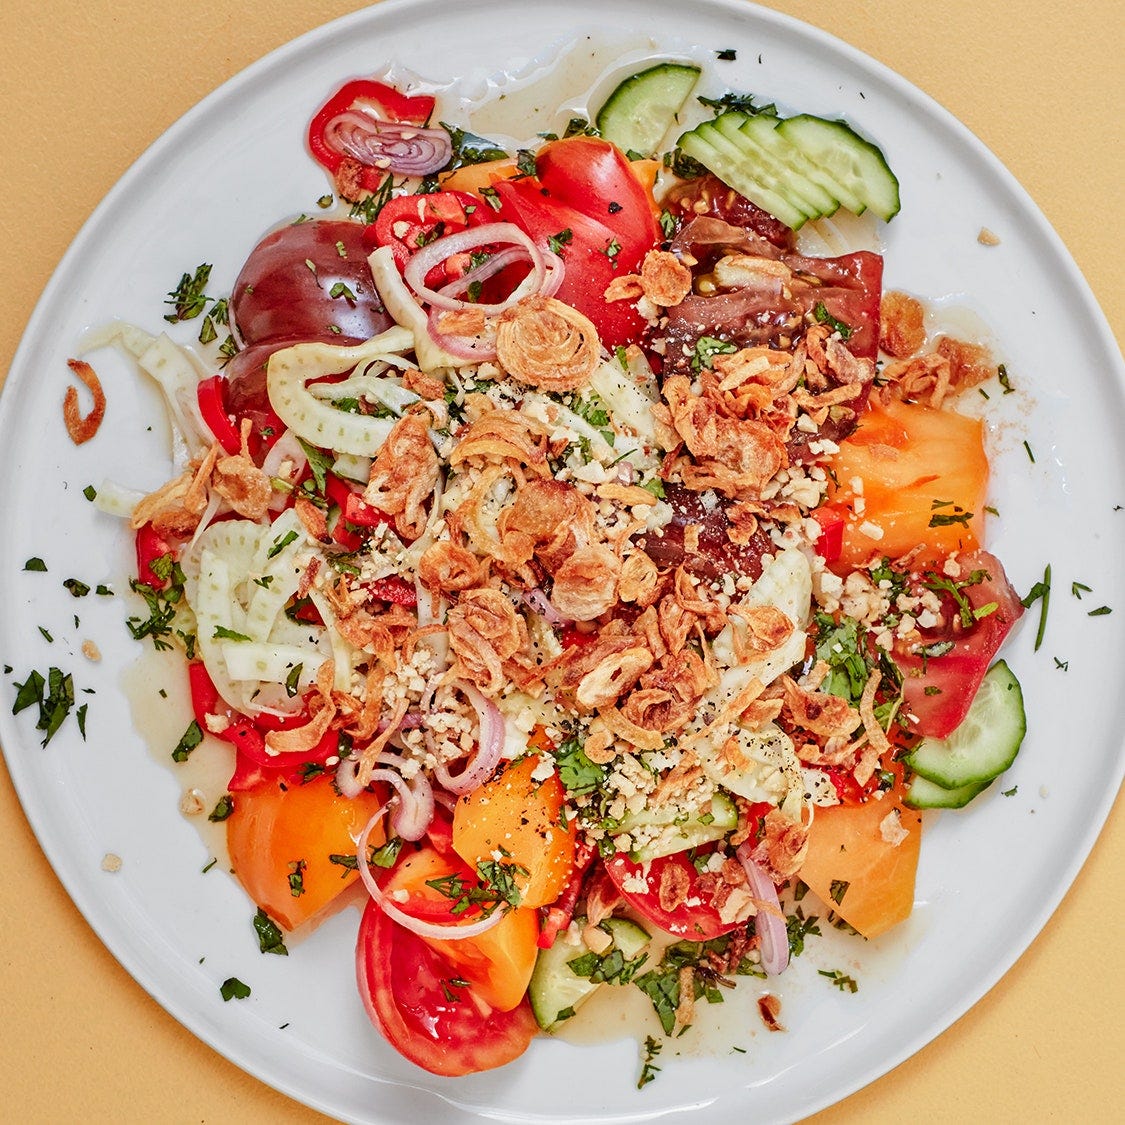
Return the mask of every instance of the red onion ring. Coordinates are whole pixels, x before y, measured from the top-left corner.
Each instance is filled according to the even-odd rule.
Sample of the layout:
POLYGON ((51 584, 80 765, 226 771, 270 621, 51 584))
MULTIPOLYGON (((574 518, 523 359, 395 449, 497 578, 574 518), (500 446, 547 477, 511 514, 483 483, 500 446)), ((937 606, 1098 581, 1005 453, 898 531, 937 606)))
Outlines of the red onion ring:
POLYGON ((542 589, 535 587, 521 593, 522 600, 553 626, 564 627, 572 623, 572 619, 566 618, 558 612, 542 589))
POLYGON ((443 763, 439 762, 434 769, 434 775, 446 790, 459 796, 474 791, 491 778, 500 760, 506 733, 504 717, 495 704, 484 696, 471 684, 460 682, 459 687, 476 711, 479 725, 478 748, 463 770, 455 776, 450 774, 443 763))
POLYGON ((470 309, 482 312, 487 316, 499 315, 525 295, 541 292, 548 271, 544 253, 529 236, 514 224, 500 222, 473 227, 437 239, 415 252, 403 271, 404 280, 417 296, 434 307, 454 311, 470 309), (492 303, 470 302, 431 288, 424 283, 429 271, 451 256, 498 243, 513 244, 526 252, 531 268, 528 274, 504 301, 492 303))
POLYGON ((383 120, 369 113, 349 110, 333 118, 325 127, 324 140, 328 146, 341 155, 355 159, 364 165, 407 176, 424 176, 439 170, 449 163, 452 155, 452 144, 449 134, 442 128, 429 128, 383 120))
POLYGON ((750 844, 748 840, 737 848, 736 855, 747 875, 753 896, 765 909, 759 909, 755 917, 755 930, 758 935, 762 969, 769 975, 780 975, 789 965, 789 947, 787 930, 776 887, 764 870, 752 857, 750 844))
POLYGON ((473 336, 456 335, 443 332, 438 326, 439 319, 448 310, 436 308, 429 310, 427 327, 428 333, 435 344, 452 355, 468 361, 481 363, 495 360, 497 355, 494 339, 489 339, 489 335, 473 336))
POLYGON ((368 843, 371 833, 387 810, 385 805, 369 820, 357 842, 357 859, 360 876, 370 896, 384 913, 391 919, 421 937, 436 940, 462 940, 478 936, 497 925, 505 915, 506 911, 498 909, 489 916, 471 924, 440 925, 416 918, 397 907, 391 898, 384 893, 371 873, 367 860, 369 847, 368 843))

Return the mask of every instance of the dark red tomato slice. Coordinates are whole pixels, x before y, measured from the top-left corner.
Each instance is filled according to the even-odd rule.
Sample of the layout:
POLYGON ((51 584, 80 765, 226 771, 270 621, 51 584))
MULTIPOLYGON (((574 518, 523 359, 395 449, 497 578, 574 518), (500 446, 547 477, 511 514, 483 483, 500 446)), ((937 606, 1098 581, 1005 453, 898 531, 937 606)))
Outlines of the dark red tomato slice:
POLYGON ((858 252, 833 258, 807 258, 795 255, 784 255, 783 260, 798 274, 798 284, 791 286, 793 298, 804 312, 814 311, 821 305, 827 314, 851 329, 845 344, 854 355, 874 359, 878 354, 883 265, 882 255, 867 251, 858 252))
POLYGON ((552 198, 611 228, 619 241, 618 266, 625 272, 632 272, 643 258, 645 253, 661 241, 661 233, 655 218, 651 197, 631 169, 628 159, 611 143, 596 137, 577 136, 548 143, 536 153, 536 175, 541 185, 552 198))
POLYGON ((962 593, 976 610, 994 603, 997 608, 981 618, 969 629, 962 628, 955 613, 949 615, 958 623, 940 631, 924 630, 922 646, 951 644, 952 648, 943 655, 925 656, 896 649, 893 657, 903 674, 904 709, 918 720, 910 728, 922 736, 945 738, 962 722, 996 653, 1023 611, 1020 599, 1010 584, 998 559, 984 550, 958 556, 963 580, 976 570, 986 575, 980 583, 963 587, 962 593))
POLYGON ((707 174, 683 182, 673 187, 664 201, 669 210, 686 221, 699 215, 709 215, 754 233, 783 250, 791 249, 795 240, 794 232, 790 228, 724 183, 715 175, 707 174))
POLYGON ((274 341, 322 340, 335 343, 367 339, 387 329, 393 323, 382 307, 371 278, 361 224, 342 220, 307 220, 276 229, 259 242, 243 266, 232 291, 231 312, 243 347, 274 341))
POLYGON ((389 919, 374 901, 369 902, 364 912, 357 939, 356 962, 359 993, 370 1019, 391 1045, 407 1059, 431 1073, 451 1077, 486 1071, 506 1064, 523 1054, 539 1029, 526 997, 511 1011, 501 1011, 479 1004, 463 982, 462 970, 420 937, 389 919))
POLYGON ((645 865, 634 863, 624 855, 618 854, 605 862, 605 870, 621 895, 630 906, 655 926, 679 939, 699 942, 706 941, 739 928, 746 923, 737 922, 725 923, 699 884, 698 872, 683 852, 652 860, 645 876, 645 865), (674 866, 688 882, 687 900, 672 913, 661 907, 659 890, 666 871, 674 866), (643 881, 648 888, 642 892, 637 890, 638 881, 643 881))

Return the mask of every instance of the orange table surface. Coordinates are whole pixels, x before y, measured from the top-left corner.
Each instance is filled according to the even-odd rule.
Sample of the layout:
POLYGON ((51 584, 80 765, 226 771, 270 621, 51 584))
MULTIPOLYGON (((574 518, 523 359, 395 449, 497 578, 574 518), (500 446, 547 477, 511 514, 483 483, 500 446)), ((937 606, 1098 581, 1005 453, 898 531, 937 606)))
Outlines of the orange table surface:
MULTIPOLYGON (((5 0, 0 30, 4 64, 0 69, 0 138, 4 190, 0 204, 0 371, 5 373, 32 308, 56 263, 87 216, 132 161, 174 120, 241 67, 315 25, 365 6, 356 0, 246 0, 238 5, 153 4, 134 0, 5 0)), ((1121 65, 1118 0, 1067 5, 956 0, 930 6, 881 0, 846 3, 789 0, 766 5, 824 28, 890 66, 951 110, 996 152, 1045 212, 1090 282, 1120 343, 1125 340, 1125 250, 1120 190, 1125 178, 1125 69, 1121 65)), ((0 767, 0 829, 5 859, 0 891, 0 1072, 4 1075, 1 1118, 15 1122, 309 1122, 326 1119, 250 1078, 191 1035, 149 998, 96 939, 48 867, 0 767)), ((827 1125, 845 1122, 1120 1121, 1119 1095, 1125 1047, 1125 939, 1119 891, 1125 880, 1125 810, 1120 802, 1063 905, 1023 957, 987 996, 937 1040, 886 1076, 814 1119, 827 1125)))

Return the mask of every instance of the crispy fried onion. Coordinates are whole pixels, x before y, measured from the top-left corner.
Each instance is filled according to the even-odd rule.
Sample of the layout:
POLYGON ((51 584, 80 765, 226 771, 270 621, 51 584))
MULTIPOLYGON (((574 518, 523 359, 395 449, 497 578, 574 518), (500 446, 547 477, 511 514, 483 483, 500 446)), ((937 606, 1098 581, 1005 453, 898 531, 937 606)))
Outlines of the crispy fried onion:
POLYGON ((574 551, 556 571, 551 598, 552 604, 563 617, 579 621, 590 621, 600 616, 616 604, 618 581, 621 570, 621 561, 609 547, 601 544, 590 544, 574 551))
POLYGON ((878 390, 878 398, 884 402, 890 399, 908 399, 923 402, 936 409, 941 408, 948 398, 981 383, 995 374, 996 368, 986 348, 947 337, 941 337, 934 350, 908 359, 900 359, 886 364, 882 373, 887 383, 878 390))
POLYGON ((457 467, 467 464, 510 464, 524 467, 537 477, 551 477, 551 471, 547 461, 549 449, 549 431, 543 424, 516 411, 498 408, 484 396, 472 396, 471 408, 480 414, 460 436, 449 457, 450 466, 457 467))
POLYGON ((198 526, 208 504, 208 481, 222 448, 215 442, 194 470, 190 469, 140 500, 131 514, 131 526, 137 530, 146 523, 151 523, 154 531, 160 536, 189 537, 198 526))
POLYGON ((521 566, 534 556, 550 574, 554 574, 579 548, 587 545, 593 536, 596 512, 592 503, 572 483, 551 479, 530 481, 520 488, 513 503, 502 512, 497 523, 505 561, 511 567, 521 566))
POLYGON ((643 261, 640 274, 625 274, 614 277, 606 289, 604 296, 607 302, 626 300, 635 300, 643 296, 654 305, 667 308, 680 304, 692 289, 692 273, 672 252, 660 250, 648 250, 643 261))
POLYGON ((642 646, 633 646, 622 651, 608 655, 581 679, 575 693, 576 700, 582 707, 593 710, 615 702, 636 683, 640 676, 652 666, 653 656, 650 650, 642 646))
POLYGON ((530 296, 522 299, 499 317, 496 343, 499 362, 518 382, 544 390, 558 392, 577 390, 588 382, 599 362, 600 346, 596 329, 590 320, 578 311, 552 297, 530 296))
POLYGON ((338 710, 333 694, 333 685, 335 670, 334 662, 329 659, 322 663, 317 672, 313 693, 307 703, 310 720, 302 726, 283 730, 271 730, 266 733, 265 746, 268 754, 293 753, 307 753, 315 747, 328 731, 338 710))
POLYGON ((364 500, 394 518, 396 530, 409 539, 417 538, 423 532, 426 522, 425 501, 431 497, 438 482, 439 462, 424 423, 416 415, 406 415, 395 424, 374 460, 364 494, 364 500))
POLYGON ((83 417, 80 409, 77 390, 72 386, 68 386, 65 393, 63 407, 64 422, 72 442, 77 445, 85 443, 95 436, 103 419, 106 407, 106 397, 98 377, 91 365, 84 361, 76 359, 67 359, 68 367, 90 392, 93 397, 93 405, 89 414, 83 417))
POLYGON ((713 376, 703 380, 703 394, 695 395, 686 376, 673 376, 664 383, 663 394, 668 406, 654 406, 654 414, 673 427, 683 440, 692 458, 691 462, 681 459, 677 464, 685 484, 696 492, 712 488, 730 497, 759 496, 763 488, 788 460, 784 443, 770 426, 757 420, 733 417, 720 397, 713 376))
POLYGON ((824 740, 831 738, 850 735, 862 722, 859 712, 841 697, 826 692, 810 691, 800 686, 789 676, 782 676, 776 681, 781 690, 785 708, 797 726, 824 740))
POLYGON ((891 290, 882 295, 880 306, 880 345, 883 351, 896 358, 908 357, 921 350, 926 338, 925 319, 925 310, 921 302, 905 293, 891 290))
POLYGON ((771 809, 766 815, 763 822, 763 836, 752 852, 752 857, 768 874, 775 884, 779 884, 797 874, 806 857, 812 821, 812 806, 806 802, 803 806, 801 820, 793 820, 779 809, 771 809))
POLYGON ((497 695, 505 685, 504 664, 527 644, 528 638, 526 624, 508 599, 498 591, 490 588, 465 591, 449 612, 447 626, 450 644, 455 658, 453 668, 454 674, 473 683, 486 694, 497 695))
POLYGON ((249 452, 248 441, 253 422, 245 417, 241 423, 241 448, 238 454, 219 458, 214 465, 211 483, 215 492, 229 503, 234 512, 245 518, 257 521, 266 516, 273 494, 272 486, 269 476, 253 462, 249 452))
POLYGON ((418 565, 418 576, 423 586, 432 593, 443 593, 467 590, 482 585, 486 574, 486 565, 466 548, 446 541, 432 543, 421 555, 418 565))
POLYGON ((641 549, 637 548, 626 555, 622 563, 618 586, 618 595, 621 601, 635 603, 644 608, 654 603, 659 589, 659 572, 651 557, 641 549))

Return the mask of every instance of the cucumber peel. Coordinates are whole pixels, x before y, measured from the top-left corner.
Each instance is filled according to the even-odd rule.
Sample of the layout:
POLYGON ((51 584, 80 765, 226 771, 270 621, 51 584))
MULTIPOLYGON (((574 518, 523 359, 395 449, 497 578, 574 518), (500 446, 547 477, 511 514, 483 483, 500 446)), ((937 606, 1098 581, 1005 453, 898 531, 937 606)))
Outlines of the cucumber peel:
POLYGON ((602 137, 618 146, 624 153, 635 153, 645 157, 653 155, 666 134, 675 123, 701 72, 699 67, 693 64, 667 62, 655 65, 626 78, 615 88, 595 117, 595 124, 602 137))

